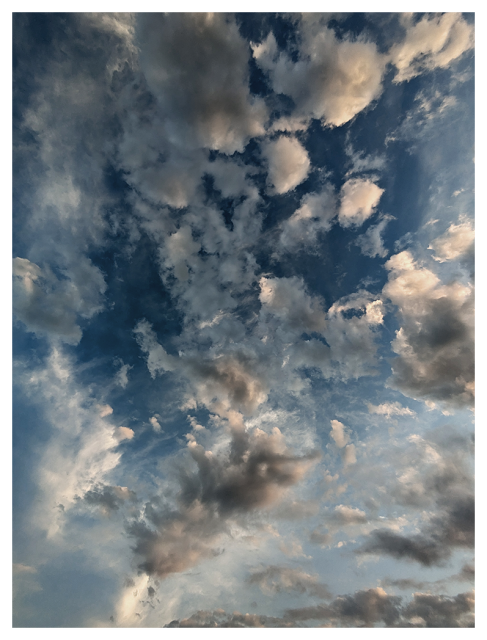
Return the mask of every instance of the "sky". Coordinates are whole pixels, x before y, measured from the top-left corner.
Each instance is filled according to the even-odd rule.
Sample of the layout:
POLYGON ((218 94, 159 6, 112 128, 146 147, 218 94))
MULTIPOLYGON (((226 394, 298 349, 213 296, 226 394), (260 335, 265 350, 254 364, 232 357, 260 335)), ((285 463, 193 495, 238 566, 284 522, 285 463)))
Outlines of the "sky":
POLYGON ((261 13, 211 14, 17 13, 13 15, 13 626, 25 628, 378 627, 401 628, 473 627, 474 608, 474 14, 325 13, 261 13))

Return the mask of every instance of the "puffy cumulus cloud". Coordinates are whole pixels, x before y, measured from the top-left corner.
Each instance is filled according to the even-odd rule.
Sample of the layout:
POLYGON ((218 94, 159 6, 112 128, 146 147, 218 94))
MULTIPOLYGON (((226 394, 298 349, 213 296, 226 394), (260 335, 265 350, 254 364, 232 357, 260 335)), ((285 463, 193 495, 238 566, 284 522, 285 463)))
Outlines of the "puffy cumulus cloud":
POLYGON ((332 429, 330 434, 334 441, 337 447, 342 448, 349 442, 349 435, 346 431, 346 428, 344 424, 337 420, 331 420, 331 425, 332 429))
POLYGON ((362 40, 338 40, 332 30, 317 23, 303 21, 300 31, 301 41, 299 45, 298 60, 294 63, 287 54, 278 50, 277 43, 272 31, 262 43, 251 45, 256 63, 269 77, 273 90, 290 96, 296 105, 293 116, 319 119, 326 125, 339 126, 349 121, 379 96, 382 90, 381 84, 386 60, 378 53, 376 44, 362 40))
POLYGON ((322 332, 326 326, 325 313, 322 309, 320 298, 310 296, 306 291, 305 282, 299 277, 285 278, 271 278, 261 277, 260 282, 260 292, 259 297, 264 313, 275 315, 284 322, 286 329, 297 332, 322 332))
POLYGON ((456 282, 444 286, 433 272, 416 264, 410 252, 405 251, 392 257, 386 264, 390 279, 383 289, 383 294, 397 306, 401 325, 391 346, 397 355, 392 364, 393 374, 391 381, 396 388, 409 396, 443 401, 462 406, 471 404, 474 396, 474 315, 473 311, 474 297, 473 288, 456 282))
POLYGON ((369 402, 367 404, 369 413, 383 416, 390 420, 392 416, 409 416, 413 417, 416 416, 416 413, 407 407, 403 407, 398 401, 394 402, 383 403, 379 405, 374 405, 369 402))
POLYGON ((128 531, 136 540, 134 551, 141 561, 138 568, 149 574, 163 578, 171 574, 180 572, 219 552, 213 548, 229 530, 229 520, 269 506, 279 500, 287 489, 299 481, 317 459, 316 453, 300 456, 293 455, 286 446, 283 436, 276 426, 269 435, 257 428, 250 433, 245 430, 240 416, 234 415, 230 423, 231 439, 229 449, 215 454, 197 443, 193 435, 188 436, 188 449, 197 469, 182 468, 180 474, 181 489, 178 498, 178 509, 163 511, 156 501, 147 504, 144 513, 146 520, 133 521, 128 527, 128 531))
POLYGON ((261 590, 265 593, 277 593, 295 591, 301 594, 306 594, 312 597, 317 597, 323 599, 328 599, 332 597, 327 586, 321 583, 317 575, 307 573, 301 569, 272 565, 261 569, 257 569, 251 572, 247 580, 248 584, 253 585, 258 585, 261 590))
POLYGON ((62 273, 63 277, 58 278, 47 265, 43 270, 36 264, 24 258, 17 257, 13 261, 13 309, 16 316, 29 330, 39 335, 60 339, 69 344, 77 345, 82 337, 81 327, 77 324, 77 317, 91 318, 102 309, 103 304, 102 296, 106 288, 102 273, 86 258, 81 258, 77 267, 62 273))
POLYGON ((251 96, 248 85, 249 75, 248 62, 249 56, 248 45, 240 35, 234 18, 223 14, 189 14, 176 13, 172 14, 139 14, 137 22, 136 35, 139 48, 139 61, 151 91, 156 97, 165 121, 165 127, 168 137, 179 145, 190 148, 205 147, 230 154, 242 150, 250 138, 264 133, 264 124, 267 118, 267 111, 263 100, 251 96))
POLYGON ((304 181, 308 175, 310 168, 310 162, 307 151, 295 137, 281 136, 275 140, 273 140, 262 144, 262 153, 268 164, 268 181, 277 194, 283 194, 293 189, 304 181))
POLYGON ((284 248, 291 250, 302 247, 309 251, 317 241, 319 232, 326 232, 331 228, 333 219, 336 214, 336 197, 332 185, 326 185, 324 189, 319 193, 308 194, 304 196, 298 209, 294 212, 292 216, 283 223, 280 241, 284 248))
POLYGON ((475 627, 475 591, 468 592, 459 594, 453 597, 444 595, 435 595, 428 593, 413 593, 413 599, 404 609, 402 613, 405 621, 401 626, 435 628, 444 628, 475 627))
POLYGON ((382 234, 389 221, 394 219, 394 217, 390 215, 384 215, 378 224, 370 226, 368 230, 357 239, 356 243, 360 248, 361 252, 365 255, 372 258, 377 257, 385 258, 389 251, 384 247, 382 234))
POLYGON ((373 214, 378 204, 384 189, 379 188, 371 179, 353 178, 345 182, 341 189, 340 196, 340 205, 338 213, 338 221, 342 227, 359 226, 373 214))
POLYGON ((448 500, 443 511, 432 517, 422 533, 410 535, 401 535, 389 530, 379 529, 372 532, 370 538, 356 553, 362 553, 385 554, 398 559, 413 560, 425 566, 442 565, 451 555, 456 548, 473 548, 474 544, 475 524, 475 508, 473 496, 456 496, 448 500))
POLYGON ((419 20, 412 14, 403 14, 401 21, 406 30, 405 37, 403 41, 393 46, 389 52, 391 62, 397 67, 397 72, 394 78, 394 83, 406 81, 424 72, 437 68, 445 68, 464 53, 472 49, 474 45, 474 26, 467 23, 460 13, 445 13, 441 15, 426 15, 419 20))
POLYGON ((125 487, 105 485, 97 485, 85 493, 82 499, 86 504, 99 507, 102 512, 107 515, 118 510, 127 501, 132 501, 136 500, 136 494, 132 491, 125 487))
POLYGON ((432 241, 428 248, 435 252, 434 259, 439 262, 443 262, 458 259, 470 262, 473 268, 474 256, 474 248, 475 232, 470 221, 468 220, 457 225, 451 224, 445 233, 432 241))

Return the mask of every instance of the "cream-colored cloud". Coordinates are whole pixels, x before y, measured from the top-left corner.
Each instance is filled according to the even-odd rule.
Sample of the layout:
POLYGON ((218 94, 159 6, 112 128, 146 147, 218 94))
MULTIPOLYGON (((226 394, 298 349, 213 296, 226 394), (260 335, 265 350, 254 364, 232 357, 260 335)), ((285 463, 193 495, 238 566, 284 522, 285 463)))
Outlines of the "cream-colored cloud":
POLYGON ((426 15, 417 22, 413 14, 404 14, 401 19, 406 31, 406 35, 403 41, 393 46, 390 51, 391 62, 396 66, 397 72, 393 82, 401 82, 438 67, 444 68, 474 46, 474 27, 466 22, 460 13, 445 13, 441 15, 430 16, 426 15))
POLYGON ((346 428, 344 424, 337 420, 331 420, 331 425, 332 429, 330 433, 331 436, 335 442, 338 448, 343 448, 348 443, 350 438, 348 433, 345 432, 346 428))
POLYGON ((131 440, 134 436, 134 431, 127 427, 123 427, 123 426, 115 429, 114 436, 116 438, 120 441, 122 441, 127 439, 131 440))
POLYGON ((356 453, 356 449, 354 444, 350 444, 345 447, 343 454, 343 462, 345 467, 355 464, 357 460, 356 453))
POLYGON ((465 256, 468 252, 473 251, 473 247, 475 238, 475 232, 470 220, 456 225, 452 223, 445 233, 432 241, 428 248, 434 250, 436 255, 432 257, 439 262, 443 262, 456 259, 465 256))
POLYGON ((268 181, 274 188, 276 193, 281 194, 285 193, 293 189, 307 178, 310 167, 310 161, 306 150, 295 137, 281 136, 276 140, 265 143, 262 147, 262 152, 267 161, 269 169, 268 174, 268 181))
POLYGON ((340 195, 341 201, 338 215, 339 224, 344 227, 359 226, 373 214, 384 191, 369 179, 349 179, 342 187, 340 195))
POLYGON ((301 42, 298 61, 294 62, 283 52, 279 51, 273 32, 262 43, 251 45, 257 64, 268 74, 275 92, 289 95, 296 103, 295 117, 311 117, 322 120, 325 125, 339 126, 349 121, 379 96, 382 90, 381 85, 386 59, 378 53, 375 43, 358 40, 338 40, 333 31, 324 26, 311 25, 303 21, 301 28, 301 42))
POLYGON ((154 416, 152 416, 149 420, 149 421, 153 428, 155 432, 159 433, 162 429, 160 424, 156 417, 154 416))
POLYGON ((100 417, 105 417, 112 414, 113 413, 113 409, 110 405, 106 404, 104 405, 97 405, 97 407, 100 417))

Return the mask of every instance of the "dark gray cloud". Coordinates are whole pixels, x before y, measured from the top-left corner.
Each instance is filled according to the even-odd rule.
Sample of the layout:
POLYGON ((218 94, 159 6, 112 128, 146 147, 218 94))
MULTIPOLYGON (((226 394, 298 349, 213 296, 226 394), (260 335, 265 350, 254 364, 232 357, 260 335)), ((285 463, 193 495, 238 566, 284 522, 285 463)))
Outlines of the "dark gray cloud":
POLYGON ((385 529, 374 530, 364 545, 356 553, 372 553, 389 555, 398 559, 413 560, 425 566, 442 565, 450 556, 455 548, 473 548, 474 544, 475 524, 475 506, 473 496, 457 497, 449 503, 445 511, 434 516, 425 528, 423 533, 407 536, 385 529))
POLYGON ((441 628, 475 627, 474 618, 475 600, 474 591, 459 594, 453 597, 442 595, 436 595, 421 593, 415 593, 411 602, 403 609, 404 622, 399 626, 414 627, 441 628))
POLYGON ((248 434, 238 414, 231 425, 231 440, 229 448, 223 454, 214 454, 196 442, 193 436, 189 436, 189 451, 197 467, 196 472, 184 467, 180 472, 180 488, 177 510, 172 511, 160 506, 156 499, 145 506, 145 520, 132 522, 128 527, 128 533, 137 540, 133 551, 140 558, 139 569, 151 575, 162 577, 183 571, 199 562, 221 552, 214 547, 228 531, 227 518, 241 516, 256 509, 269 506, 277 502, 286 490, 300 480, 318 457, 317 453, 300 456, 293 455, 286 446, 281 432, 275 427, 270 435, 257 428, 248 434))
POLYGON ((214 611, 198 611, 189 618, 178 620, 174 620, 165 627, 170 628, 245 628, 275 628, 300 626, 291 621, 287 621, 279 618, 263 615, 235 612, 231 614, 227 613, 223 610, 218 610, 214 611))

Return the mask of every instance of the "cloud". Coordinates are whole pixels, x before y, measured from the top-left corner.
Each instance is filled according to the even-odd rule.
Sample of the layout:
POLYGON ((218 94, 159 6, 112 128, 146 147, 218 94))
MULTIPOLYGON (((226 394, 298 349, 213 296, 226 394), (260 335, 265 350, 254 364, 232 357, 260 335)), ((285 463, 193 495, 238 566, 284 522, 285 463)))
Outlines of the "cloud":
POLYGON ((285 52, 279 51, 276 40, 272 31, 262 43, 251 45, 256 63, 269 77, 273 90, 277 93, 282 93, 292 98, 296 106, 293 116, 319 119, 325 124, 331 126, 339 126, 349 121, 379 96, 382 90, 381 82, 386 60, 378 53, 375 43, 358 39, 354 41, 336 38, 333 31, 325 26, 303 22, 300 29, 301 40, 298 52, 298 58, 295 63, 285 52))
POLYGON ((451 555, 455 548, 473 548, 474 544, 475 524, 475 508, 473 496, 456 497, 448 500, 444 511, 432 517, 423 533, 407 536, 383 529, 376 530, 372 532, 369 540, 356 553, 364 553, 386 554, 397 559, 413 560, 425 566, 442 565, 451 555))
POLYGON ((178 509, 173 511, 161 509, 156 501, 146 505, 145 516, 152 526, 141 520, 135 521, 128 526, 128 531, 136 540, 134 551, 141 560, 139 568, 149 574, 164 578, 171 574, 180 572, 218 553, 213 547, 228 530, 227 520, 270 506, 278 501, 288 489, 299 481, 317 460, 316 452, 301 456, 293 455, 287 448, 282 435, 276 426, 269 435, 257 428, 250 433, 246 432, 240 417, 235 414, 230 422, 231 438, 229 449, 219 454, 205 450, 203 446, 197 443, 193 435, 188 435, 188 450, 198 469, 182 468, 180 474, 180 492, 178 496, 178 509))
POLYGON ((414 14, 403 14, 401 18, 406 34, 402 42, 394 45, 389 52, 392 63, 396 66, 397 72, 394 78, 394 82, 408 81, 418 75, 436 68, 444 68, 474 46, 474 27, 466 22, 460 13, 451 13, 433 16, 427 15, 416 21, 414 14))
POLYGON ((319 582, 319 577, 305 572, 301 569, 271 565, 261 570, 254 570, 250 575, 247 581, 249 585, 257 584, 264 593, 277 593, 295 591, 301 594, 306 594, 312 597, 317 597, 323 599, 328 599, 332 597, 327 586, 319 582))
POLYGON ((108 514, 119 509, 127 500, 134 501, 137 495, 126 487, 103 485, 95 485, 92 489, 88 490, 82 497, 83 501, 87 504, 99 507, 103 513, 108 514))
POLYGON ((17 257, 13 261, 13 310, 18 319, 24 323, 28 330, 42 336, 60 339, 68 344, 77 345, 82 337, 81 327, 77 324, 77 316, 84 318, 91 318, 102 309, 102 295, 107 287, 100 271, 86 258, 81 258, 76 269, 66 271, 60 280, 47 266, 43 270, 36 264, 24 258, 17 257))
POLYGON ((434 595, 427 593, 414 593, 413 600, 404 609, 403 614, 408 622, 402 626, 414 627, 443 628, 474 627, 475 594, 474 590, 469 592, 459 594, 453 597, 444 595, 434 595))
POLYGON ((365 524, 369 521, 364 511, 357 508, 343 505, 339 505, 335 507, 333 514, 327 517, 327 523, 341 527, 350 525, 365 524))
POLYGON ((399 606, 401 601, 399 597, 388 594, 380 587, 357 591, 352 595, 339 596, 329 605, 321 605, 296 609, 287 609, 284 618, 289 620, 298 621, 314 620, 329 621, 334 626, 374 626, 374 623, 382 622, 387 626, 393 626, 398 619, 400 614, 399 606))
POLYGON ((301 199, 300 207, 282 224, 282 232, 280 238, 280 242, 286 249, 290 250, 302 248, 309 250, 316 242, 319 234, 327 231, 331 228, 333 219, 336 214, 336 197, 332 185, 326 185, 321 192, 312 194, 307 194, 301 199))
POLYGON ((156 374, 161 372, 172 371, 176 367, 177 359, 173 356, 169 355, 161 345, 157 342, 157 337, 150 324, 145 320, 141 320, 134 329, 137 341, 140 347, 147 355, 147 365, 152 378, 155 378, 156 374))
POLYGON ((410 252, 405 251, 392 257, 385 265, 389 273, 389 280, 383 289, 383 294, 397 306, 401 327, 397 332, 392 347, 397 356, 392 362, 393 374, 391 381, 395 388, 410 396, 442 401, 461 406, 473 403, 474 387, 474 369, 473 288, 456 282, 444 286, 433 272, 416 264, 410 252))
POLYGON ((349 441, 349 434, 345 432, 346 426, 337 420, 331 420, 331 425, 332 429, 330 434, 338 448, 343 448, 349 441))
POLYGON ((356 453, 356 449, 354 444, 350 444, 345 447, 343 454, 343 462, 345 467, 355 464, 357 461, 356 453))
POLYGON ((325 313, 322 309, 320 299, 309 295, 303 280, 297 277, 287 278, 272 278, 260 277, 260 292, 259 299, 262 304, 263 313, 275 315, 283 322, 286 329, 297 332, 322 332, 326 326, 325 313))
POLYGON ((114 437, 121 441, 128 439, 128 440, 133 439, 134 435, 135 435, 133 430, 127 427, 122 426, 115 429, 114 437))
POLYGON ((465 259, 468 255, 473 262, 475 232, 470 221, 467 221, 456 225, 452 223, 445 233, 432 241, 428 248, 434 250, 436 255, 432 257, 440 263, 461 258, 465 259))
POLYGON ((269 142, 263 143, 262 148, 262 153, 268 164, 268 182, 274 189, 277 194, 283 194, 293 189, 305 180, 308 175, 310 168, 310 161, 306 150, 295 137, 282 136, 269 142))
POLYGON ((383 403, 377 406, 372 404, 369 401, 367 404, 369 413, 383 416, 387 418, 387 419, 391 419, 391 416, 410 416, 412 417, 416 415, 416 413, 410 409, 402 406, 399 402, 393 402, 383 403))
POLYGON ((115 377, 115 380, 118 385, 125 389, 128 384, 128 371, 133 367, 127 364, 121 364, 119 369, 115 377))
POLYGON ((242 152, 249 139, 263 134, 267 113, 263 100, 252 96, 249 91, 248 45, 240 35, 234 18, 225 14, 211 13, 175 14, 140 14, 137 20, 136 35, 139 48, 139 61, 152 93, 156 96, 161 113, 166 122, 165 127, 168 137, 179 145, 187 148, 202 147, 218 150, 231 155, 236 151, 242 152))
POLYGON ((351 226, 359 226, 374 213, 384 190, 379 187, 370 179, 353 178, 345 182, 341 189, 340 196, 341 201, 338 213, 338 220, 341 226, 347 228, 351 226))
POLYGON ((165 627, 170 628, 174 628, 178 627, 185 628, 254 628, 291 627, 296 626, 291 622, 282 620, 281 618, 277 618, 264 615, 252 614, 247 613, 243 614, 236 612, 229 614, 222 609, 214 611, 198 611, 189 618, 178 620, 174 620, 165 627))
POLYGON ((160 431, 161 433, 161 426, 159 422, 155 416, 152 416, 149 420, 149 421, 153 428, 155 432, 159 433, 160 431))
POLYGON ((369 229, 356 240, 356 244, 360 247, 361 252, 365 255, 372 258, 379 257, 383 258, 387 256, 389 252, 384 246, 383 241, 382 234, 389 221, 394 219, 394 217, 389 215, 384 215, 378 224, 370 226, 369 229))

